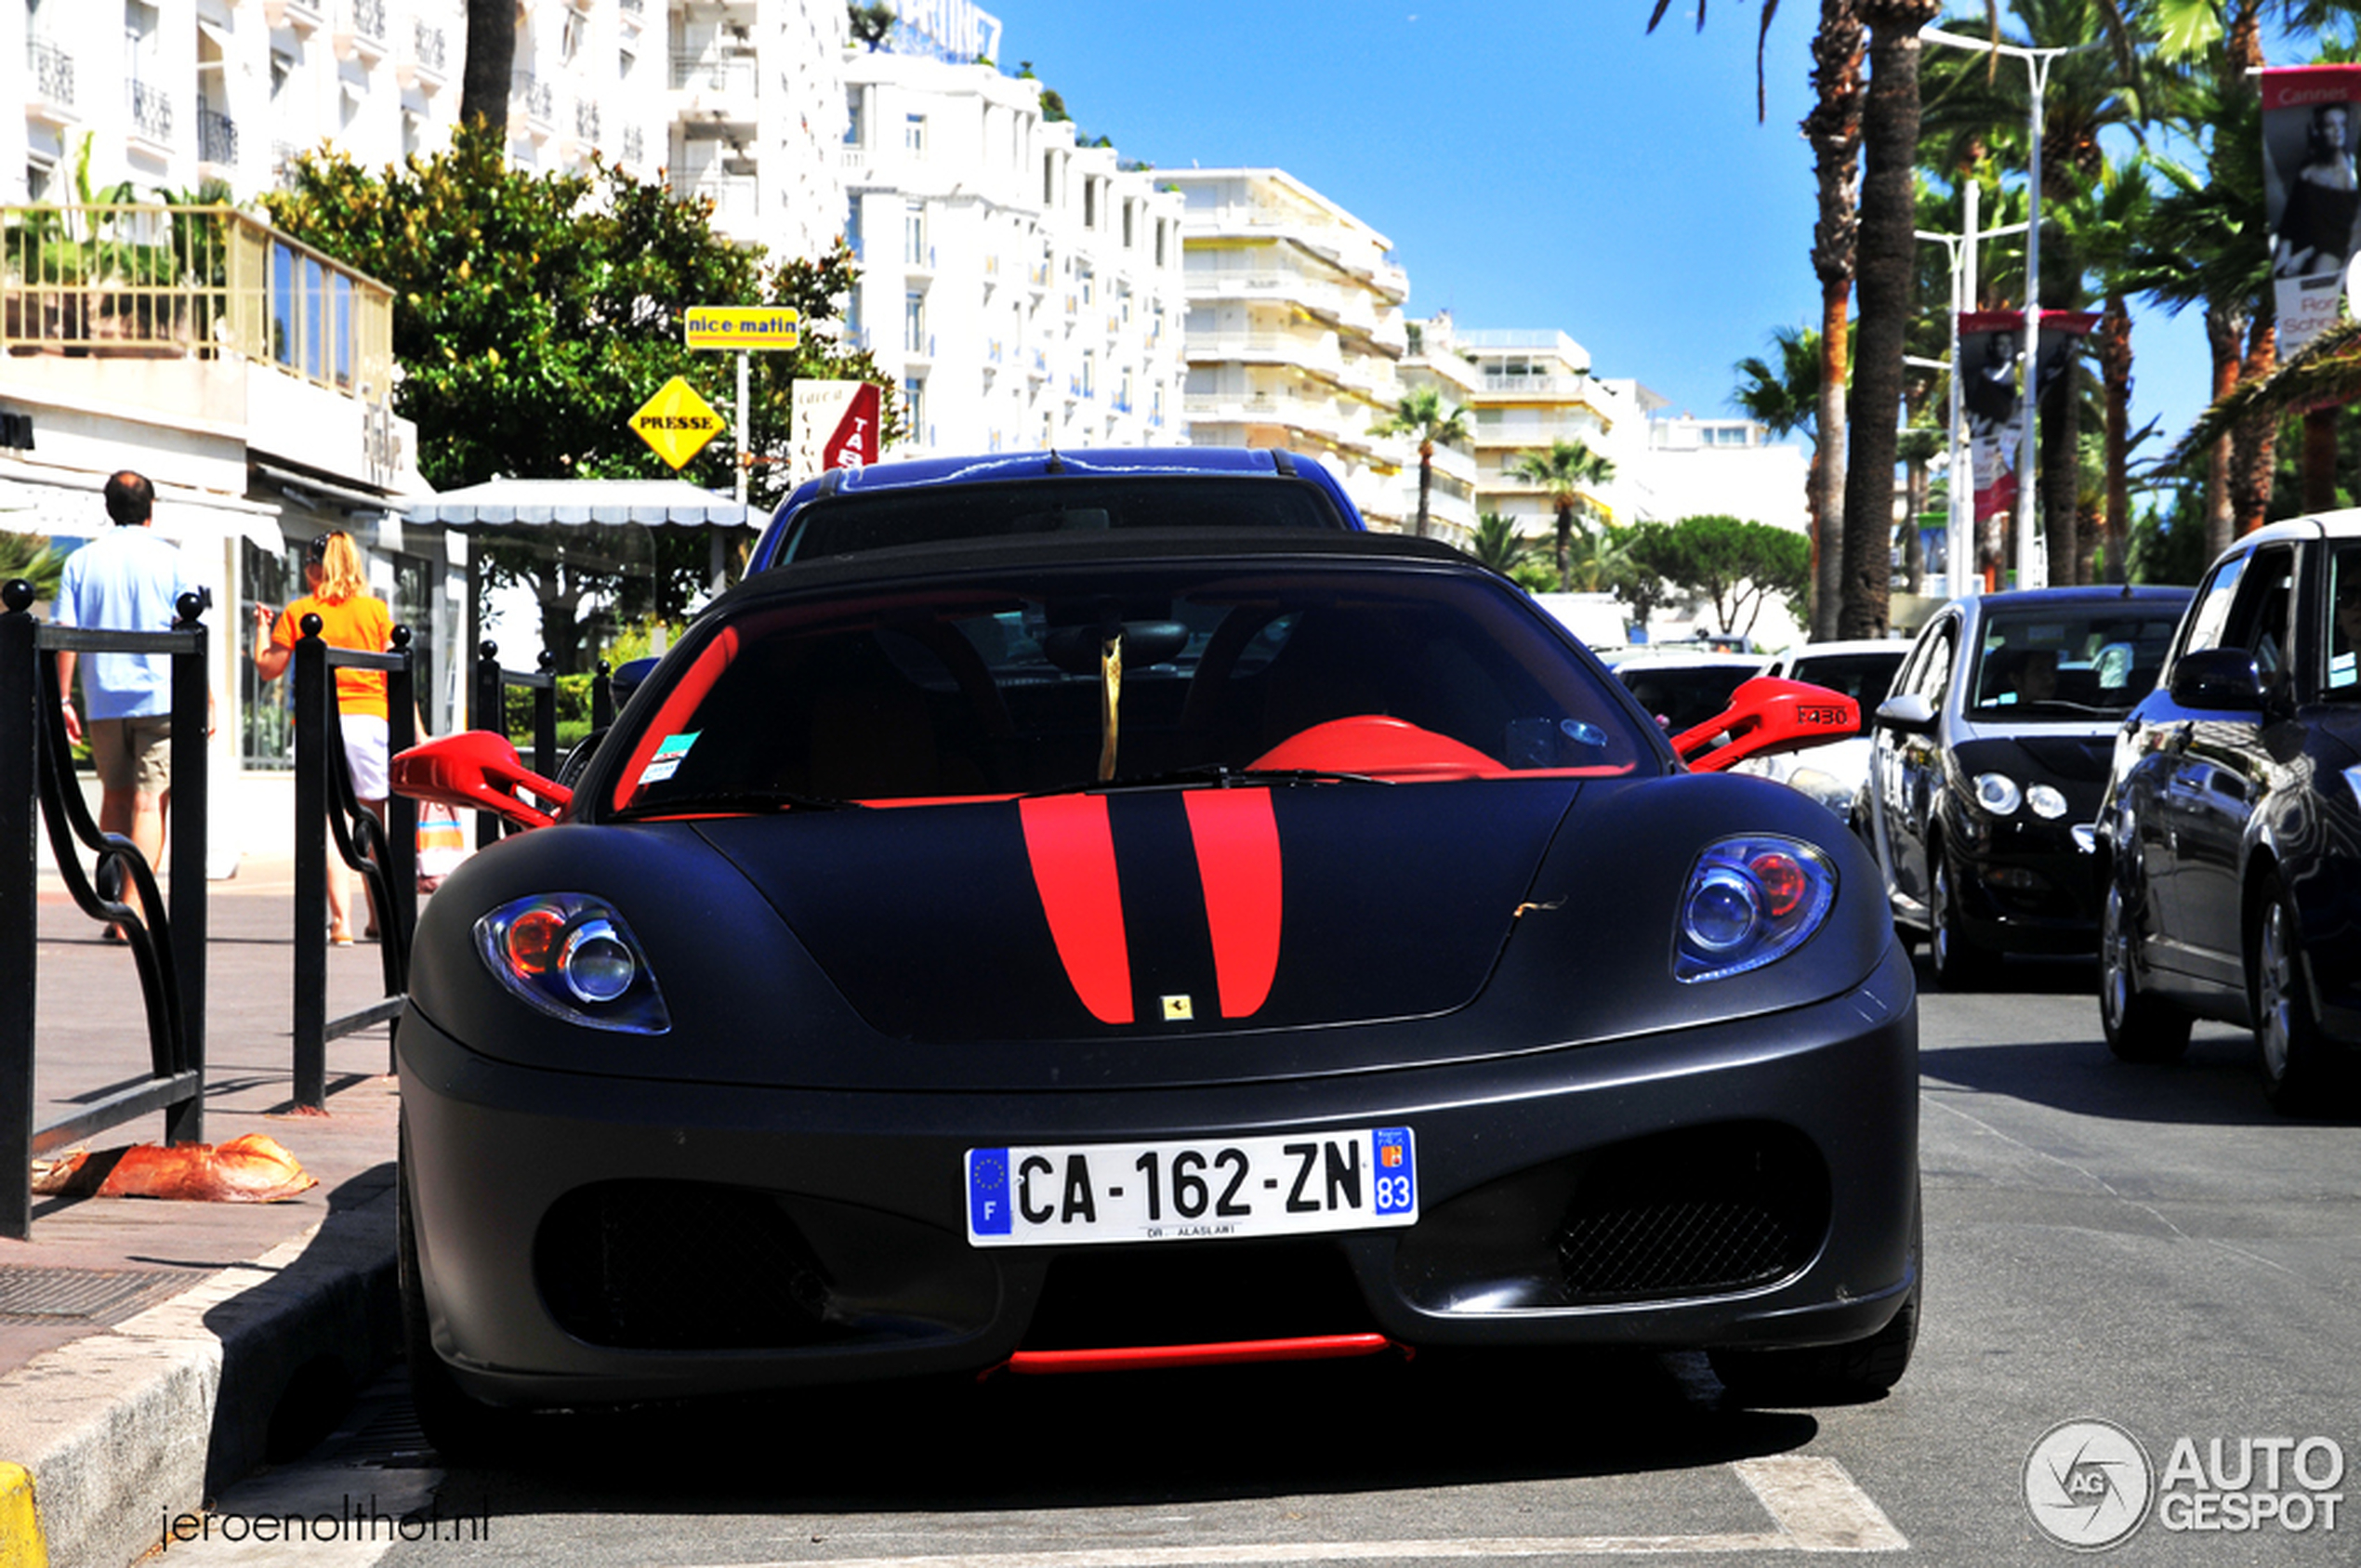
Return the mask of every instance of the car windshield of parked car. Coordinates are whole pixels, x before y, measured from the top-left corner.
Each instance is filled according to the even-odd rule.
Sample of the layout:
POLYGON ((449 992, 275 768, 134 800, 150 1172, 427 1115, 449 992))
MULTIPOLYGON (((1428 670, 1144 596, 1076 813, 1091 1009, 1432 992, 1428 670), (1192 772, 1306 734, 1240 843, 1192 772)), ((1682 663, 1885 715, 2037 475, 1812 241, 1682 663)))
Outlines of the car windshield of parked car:
POLYGON ((1360 774, 1388 780, 1628 772, 1662 756, 1598 675, 1520 598, 1480 576, 1335 565, 1192 561, 1035 571, 844 592, 819 602, 753 602, 666 670, 666 689, 641 693, 651 719, 627 742, 611 799, 630 814, 771 810, 844 803, 1012 795, 1121 785, 1234 781, 1261 771, 1312 782, 1360 774))
POLYGON ((2149 693, 2181 614, 2180 603, 2117 603, 2052 606, 1997 613, 1986 617, 1971 678, 1969 709, 1977 718, 2074 719, 2121 715, 2149 693))
POLYGON ((1866 735, 1873 726, 1877 708, 1884 702, 1892 681, 1908 650, 1906 644, 1896 643, 1892 651, 1803 656, 1796 659, 1787 678, 1841 692, 1857 700, 1860 717, 1855 733, 1866 735))
POLYGON ((1761 664, 1739 662, 1692 665, 1674 663, 1659 665, 1637 660, 1618 665, 1616 673, 1634 696, 1670 734, 1678 735, 1726 710, 1735 688, 1761 673, 1761 664))
POLYGON ((1346 525, 1328 500, 1311 484, 1262 477, 1160 475, 930 486, 844 494, 815 502, 797 518, 786 550, 793 560, 803 560, 906 545, 1077 532, 1201 527, 1342 530, 1346 525))

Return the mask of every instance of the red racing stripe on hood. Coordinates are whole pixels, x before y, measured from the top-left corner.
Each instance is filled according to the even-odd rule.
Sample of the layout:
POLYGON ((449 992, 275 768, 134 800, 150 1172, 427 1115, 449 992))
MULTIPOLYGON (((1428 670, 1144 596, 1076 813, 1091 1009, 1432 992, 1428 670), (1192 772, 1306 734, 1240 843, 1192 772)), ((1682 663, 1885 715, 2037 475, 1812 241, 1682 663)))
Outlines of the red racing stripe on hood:
POLYGON ((1057 950, 1077 996, 1095 1018, 1108 1024, 1130 1024, 1134 1014, 1119 882, 1105 796, 1068 795, 1019 800, 1020 813, 1031 867, 1057 950))
POLYGON ((1251 1015, 1264 1006, 1275 976, 1282 925, 1282 857, 1270 793, 1267 789, 1218 789, 1192 791, 1183 797, 1198 865, 1215 962, 1221 1016, 1233 1020, 1251 1015))

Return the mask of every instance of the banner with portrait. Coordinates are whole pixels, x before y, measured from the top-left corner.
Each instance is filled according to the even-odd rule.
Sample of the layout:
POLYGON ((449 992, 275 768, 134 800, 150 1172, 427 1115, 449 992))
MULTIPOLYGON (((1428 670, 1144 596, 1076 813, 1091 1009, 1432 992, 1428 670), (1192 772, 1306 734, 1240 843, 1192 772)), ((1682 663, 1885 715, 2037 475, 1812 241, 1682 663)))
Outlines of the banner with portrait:
POLYGON ((2346 269, 2361 242, 2361 182, 2356 182, 2354 144, 2361 126, 2361 65, 2333 65, 2264 71, 2262 75, 2264 197, 2277 323, 2277 349, 2282 359, 2297 352, 2340 318, 2346 269))
MULTIPOLYGON (((1962 312, 1959 319, 1959 368, 1971 457, 1975 520, 2012 515, 2018 492, 2017 462, 2023 446, 2024 418, 2021 391, 2025 321, 2022 311, 1962 312)), ((2047 392, 2068 362, 2070 340, 2094 331, 2100 318, 2094 313, 2046 310, 2040 314, 2038 392, 2047 392)))

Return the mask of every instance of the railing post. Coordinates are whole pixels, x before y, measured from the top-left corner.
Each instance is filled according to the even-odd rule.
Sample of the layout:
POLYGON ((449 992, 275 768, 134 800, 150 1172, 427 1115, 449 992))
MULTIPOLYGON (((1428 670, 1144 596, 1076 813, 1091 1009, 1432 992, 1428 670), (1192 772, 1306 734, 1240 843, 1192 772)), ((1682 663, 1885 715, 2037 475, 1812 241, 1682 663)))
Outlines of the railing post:
POLYGON ((293 653, 295 784, 293 958, 293 1092, 297 1107, 317 1111, 325 1110, 326 978, 327 937, 324 923, 327 841, 326 832, 328 745, 332 737, 327 706, 336 700, 318 614, 304 615, 293 653))
POLYGON ((22 1241, 30 1237, 32 1148, 33 1128, 35 991, 37 945, 38 832, 37 777, 40 726, 37 626, 30 612, 34 589, 20 578, 0 592, 0 1237, 22 1241))
POLYGON ((534 692, 534 771, 546 778, 554 778, 560 765, 557 732, 556 692, 553 653, 545 647, 537 658, 537 671, 544 679, 534 692))
POLYGON ((590 721, 592 732, 599 733, 612 727, 615 717, 615 706, 611 665, 607 660, 601 659, 597 662, 590 690, 590 721))
MULTIPOLYGON (((486 639, 479 647, 475 680, 469 705, 468 727, 506 735, 505 706, 505 685, 499 662, 497 643, 486 639)), ((489 847, 501 837, 503 829, 500 819, 493 811, 477 811, 476 840, 478 850, 489 847)))
MULTIPOLYGON (((171 665, 173 729, 170 742, 171 768, 169 938, 183 1022, 184 1060, 172 1064, 173 1071, 203 1074, 206 1055, 205 1021, 208 932, 207 841, 211 713, 208 634, 201 620, 205 600, 191 592, 178 598, 177 629, 194 634, 194 649, 174 654, 171 665)), ((165 1139, 168 1143, 204 1142, 204 1099, 201 1092, 166 1111, 165 1139)))

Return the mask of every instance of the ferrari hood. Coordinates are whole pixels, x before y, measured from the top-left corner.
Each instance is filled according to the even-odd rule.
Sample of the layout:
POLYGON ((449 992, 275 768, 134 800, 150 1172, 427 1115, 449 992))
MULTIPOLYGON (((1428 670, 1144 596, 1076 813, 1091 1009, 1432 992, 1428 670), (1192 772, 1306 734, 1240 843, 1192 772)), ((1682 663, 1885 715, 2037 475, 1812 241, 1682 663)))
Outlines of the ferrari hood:
POLYGON ((1558 780, 1146 790, 706 821, 696 831, 751 880, 847 1000, 878 1032, 916 1041, 1052 1039, 1244 1032, 1375 1021, 1443 1013, 1469 1003, 1484 988, 1558 824, 1583 786, 1558 780))

